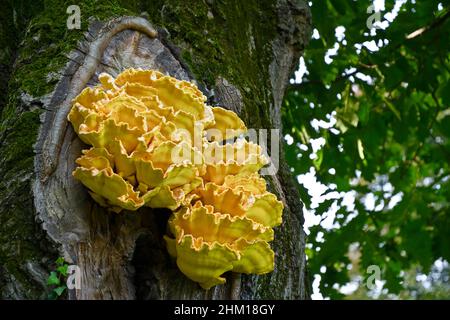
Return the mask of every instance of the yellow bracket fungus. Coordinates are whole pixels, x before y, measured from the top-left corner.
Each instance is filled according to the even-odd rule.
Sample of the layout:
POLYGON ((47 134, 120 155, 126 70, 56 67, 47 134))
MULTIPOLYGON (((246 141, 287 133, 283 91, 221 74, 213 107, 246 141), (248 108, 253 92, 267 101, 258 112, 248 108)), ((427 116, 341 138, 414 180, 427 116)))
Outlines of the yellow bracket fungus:
POLYGON ((246 132, 245 124, 234 112, 218 107, 211 107, 206 104, 206 98, 193 83, 176 79, 153 70, 127 69, 114 78, 104 73, 99 76, 100 85, 84 89, 74 100, 68 119, 81 140, 90 146, 77 161, 78 166, 72 175, 85 185, 96 202, 114 212, 125 210, 134 211, 144 206, 169 209, 174 212, 169 220, 169 234, 165 236, 168 251, 176 260, 178 266, 185 275, 206 289, 225 282, 223 275, 226 271, 260 274, 271 272, 274 266, 274 254, 268 243, 274 238, 273 227, 281 224, 283 207, 274 194, 267 192, 265 180, 257 173, 268 161, 259 145, 239 139, 232 143, 226 142, 246 132))

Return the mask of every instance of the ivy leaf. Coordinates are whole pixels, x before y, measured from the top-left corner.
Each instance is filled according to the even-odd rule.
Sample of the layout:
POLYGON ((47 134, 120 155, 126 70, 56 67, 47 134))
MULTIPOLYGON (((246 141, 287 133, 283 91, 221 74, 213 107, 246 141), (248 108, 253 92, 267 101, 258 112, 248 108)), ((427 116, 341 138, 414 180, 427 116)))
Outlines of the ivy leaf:
POLYGON ((62 275, 65 277, 67 276, 68 267, 67 263, 66 265, 61 266, 57 268, 57 271, 62 275))
POLYGON ((61 286, 59 287, 58 287, 53 290, 57 295, 57 296, 61 296, 62 295, 66 288, 66 286, 61 286))
POLYGON ((52 271, 50 274, 50 275, 47 280, 47 284, 50 285, 59 285, 60 283, 60 281, 56 272, 52 271))
POLYGON ((53 289, 48 295, 48 299, 51 300, 56 300, 58 297, 56 293, 55 291, 54 293, 53 289))

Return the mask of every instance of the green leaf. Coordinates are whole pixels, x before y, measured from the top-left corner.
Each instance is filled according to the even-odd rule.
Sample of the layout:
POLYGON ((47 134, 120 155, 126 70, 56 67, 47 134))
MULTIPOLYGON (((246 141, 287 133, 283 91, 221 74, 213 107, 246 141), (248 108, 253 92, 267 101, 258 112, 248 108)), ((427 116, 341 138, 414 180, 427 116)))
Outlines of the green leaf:
POLYGON ((53 290, 57 295, 57 296, 61 296, 63 292, 64 292, 67 287, 65 286, 62 286, 58 287, 53 290))
POLYGON ((397 118, 397 119, 401 121, 401 117, 400 113, 394 105, 394 104, 389 101, 389 100, 384 97, 383 100, 388 107, 394 114, 397 118))
POLYGON ((364 152, 364 147, 362 143, 361 139, 357 139, 357 146, 358 154, 361 160, 364 160, 365 159, 364 152))
POLYGON ((50 285, 59 285, 60 283, 60 281, 56 272, 52 271, 50 274, 50 275, 47 280, 47 284, 50 285))
POLYGON ((331 2, 333 6, 340 15, 345 15, 346 13, 347 6, 347 2, 344 0, 331 0, 331 2))
POLYGON ((316 169, 319 170, 322 162, 323 160, 323 150, 321 149, 317 151, 316 155, 317 155, 315 159, 313 159, 313 163, 316 169))
POLYGON ((66 265, 61 266, 57 268, 57 271, 62 275, 65 277, 67 276, 68 267, 67 263, 66 265))
POLYGON ((366 125, 368 123, 370 111, 370 105, 367 103, 361 103, 358 112, 358 116, 360 121, 362 125, 366 125))
POLYGON ((431 240, 430 235, 426 230, 423 225, 423 220, 413 220, 407 222, 404 226, 402 230, 402 235, 404 239, 403 244, 406 251, 410 256, 421 264, 424 268, 428 269, 432 262, 432 244, 431 240))
POLYGON ((54 290, 52 290, 48 295, 48 299, 51 300, 55 300, 59 297, 58 296, 54 290))
POLYGON ((65 263, 65 259, 63 257, 59 257, 56 261, 56 264, 61 265, 63 265, 65 263))
POLYGON ((442 103, 446 106, 450 106, 450 81, 444 81, 446 82, 442 84, 437 94, 441 97, 442 101, 442 103))

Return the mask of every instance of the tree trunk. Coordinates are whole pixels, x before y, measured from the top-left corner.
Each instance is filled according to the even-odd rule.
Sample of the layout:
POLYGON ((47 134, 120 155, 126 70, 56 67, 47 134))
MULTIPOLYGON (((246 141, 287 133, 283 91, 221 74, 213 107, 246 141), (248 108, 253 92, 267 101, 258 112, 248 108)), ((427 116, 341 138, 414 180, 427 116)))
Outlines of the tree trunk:
POLYGON ((18 2, 2 3, 0 67, 1 111, 0 142, 0 298, 44 298, 48 292, 46 281, 54 260, 60 256, 81 269, 81 290, 70 291, 69 299, 308 299, 310 292, 306 273, 305 242, 301 201, 282 155, 278 174, 267 177, 269 187, 284 203, 283 224, 276 229, 272 246, 276 255, 274 272, 262 276, 227 274, 227 284, 205 291, 182 274, 168 255, 162 237, 166 230, 168 212, 164 210, 141 209, 137 212, 112 215, 93 202, 82 185, 71 176, 76 160, 84 147, 66 120, 71 101, 84 87, 97 84, 99 73, 106 72, 116 76, 123 68, 136 67, 158 69, 179 79, 194 81, 208 98, 208 104, 222 106, 238 113, 249 128, 281 129, 280 108, 286 86, 310 34, 309 9, 303 0, 250 1, 133 1, 98 1, 94 8, 91 1, 80 1, 82 28, 87 31, 66 29, 67 3, 55 1, 34 2, 33 6, 18 2))

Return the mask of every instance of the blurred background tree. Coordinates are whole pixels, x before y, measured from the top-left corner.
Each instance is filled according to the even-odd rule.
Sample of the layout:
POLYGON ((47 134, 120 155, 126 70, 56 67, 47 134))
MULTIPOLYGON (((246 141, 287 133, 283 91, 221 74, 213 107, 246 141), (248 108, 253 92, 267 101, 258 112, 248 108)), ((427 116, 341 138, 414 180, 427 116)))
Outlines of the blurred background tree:
POLYGON ((286 142, 285 152, 292 171, 297 177, 299 190, 305 205, 306 229, 309 234, 307 253, 309 268, 314 280, 315 297, 348 298, 450 298, 449 272, 450 250, 450 53, 450 4, 448 0, 353 1, 349 0, 317 0, 309 3, 312 10, 314 33, 284 101, 283 122, 286 142), (379 266, 381 273, 375 289, 367 290, 366 283, 371 274, 366 271, 370 265, 379 266))

